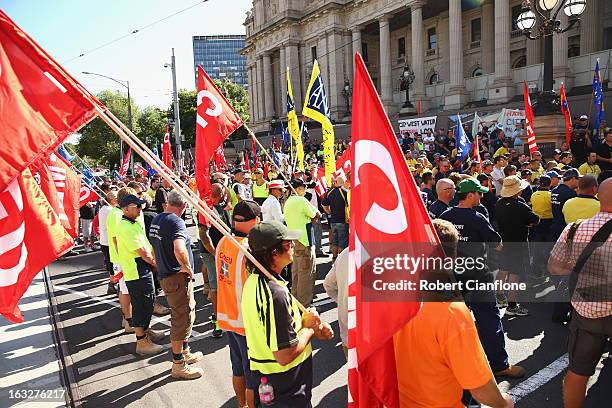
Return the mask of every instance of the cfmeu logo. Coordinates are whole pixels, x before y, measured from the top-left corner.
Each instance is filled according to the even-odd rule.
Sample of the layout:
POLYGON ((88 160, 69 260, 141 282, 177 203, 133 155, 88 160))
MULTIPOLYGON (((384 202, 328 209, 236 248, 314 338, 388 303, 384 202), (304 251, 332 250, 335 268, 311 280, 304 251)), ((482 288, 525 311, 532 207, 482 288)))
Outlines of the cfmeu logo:
POLYGON ((200 113, 200 109, 199 108, 204 98, 208 98, 212 103, 215 109, 206 108, 205 115, 212 117, 216 117, 221 115, 223 110, 220 102, 214 94, 207 90, 200 90, 197 95, 197 116, 196 120, 197 124, 204 128, 206 127, 208 123, 200 113))
POLYGON ((7 188, 4 192, 0 193, 0 287, 4 287, 14 285, 17 281, 20 273, 25 267, 28 255, 27 249, 24 241, 25 235, 25 221, 23 211, 23 199, 18 180, 14 180, 7 188), (14 250, 20 247, 18 260, 14 250))

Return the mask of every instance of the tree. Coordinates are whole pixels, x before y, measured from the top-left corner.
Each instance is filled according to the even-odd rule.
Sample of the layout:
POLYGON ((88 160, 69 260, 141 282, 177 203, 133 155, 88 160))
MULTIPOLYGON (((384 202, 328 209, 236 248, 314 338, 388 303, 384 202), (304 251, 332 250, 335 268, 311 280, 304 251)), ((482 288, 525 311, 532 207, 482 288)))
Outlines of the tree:
MULTIPOLYGON (((100 164, 112 167, 120 162, 120 138, 110 127, 99 118, 96 118, 81 130, 81 137, 76 148, 77 154, 84 159, 88 158, 100 164)), ((104 90, 97 95, 98 99, 121 121, 127 125, 128 121, 127 97, 124 93, 117 91, 104 90)), ((133 131, 137 135, 140 131, 140 113, 138 108, 132 99, 131 104, 134 128, 133 131)), ((124 149, 128 148, 124 143, 124 149)))
POLYGON ((139 131, 136 135, 141 140, 152 150, 153 146, 158 146, 159 149, 162 144, 167 124, 168 126, 167 112, 155 107, 151 106, 144 108, 138 120, 139 131))

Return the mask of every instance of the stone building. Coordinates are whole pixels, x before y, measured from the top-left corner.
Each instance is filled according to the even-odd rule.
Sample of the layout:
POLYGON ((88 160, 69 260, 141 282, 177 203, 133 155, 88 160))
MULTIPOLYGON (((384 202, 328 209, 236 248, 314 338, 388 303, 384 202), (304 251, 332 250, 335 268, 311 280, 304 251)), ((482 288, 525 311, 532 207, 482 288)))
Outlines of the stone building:
MULTIPOLYGON (((251 103, 251 122, 256 132, 268 131, 270 123, 285 118, 286 73, 284 67, 289 67, 296 106, 299 114, 310 77, 313 60, 318 59, 328 95, 332 118, 337 123, 350 120, 350 105, 347 112, 347 101, 352 83, 354 52, 361 52, 393 123, 406 98, 400 79, 406 65, 414 71, 415 79, 409 91, 412 104, 420 103, 422 114, 464 111, 477 105, 480 109, 498 109, 502 105, 521 100, 524 79, 532 91, 542 89, 544 40, 528 40, 516 26, 516 18, 521 11, 521 0, 296 0, 253 0, 253 7, 247 14, 245 47, 242 51, 247 58, 247 70, 251 103)), ((589 98, 595 60, 599 57, 603 80, 609 80, 608 68, 612 49, 612 1, 588 0, 586 10, 581 16, 581 22, 565 33, 554 35, 553 59, 555 86, 558 91, 562 80, 572 96, 572 88, 583 91, 585 101, 589 98)), ((563 27, 567 25, 567 16, 561 11, 559 16, 563 27)))

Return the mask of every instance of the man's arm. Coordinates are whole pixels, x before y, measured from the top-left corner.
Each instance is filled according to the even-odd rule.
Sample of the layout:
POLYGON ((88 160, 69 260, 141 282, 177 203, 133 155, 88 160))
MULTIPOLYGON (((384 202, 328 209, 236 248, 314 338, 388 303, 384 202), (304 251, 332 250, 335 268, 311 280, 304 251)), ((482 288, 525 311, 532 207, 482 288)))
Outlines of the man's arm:
POLYGON ((511 396, 506 393, 501 393, 493 377, 487 383, 480 387, 469 390, 473 397, 480 403, 493 408, 510 408, 514 407, 514 402, 511 396))
POLYGON ((565 228, 560 237, 559 237, 552 250, 547 264, 548 270, 552 275, 569 275, 573 269, 574 265, 570 258, 569 244, 567 241, 569 230, 572 227, 571 224, 565 228))
POLYGON ((209 227, 205 226, 203 227, 204 233, 205 234, 200 234, 200 239, 204 248, 210 253, 210 254, 215 255, 216 253, 215 249, 209 234, 209 227))
POLYGON ((178 238, 173 241, 174 254, 177 260, 181 267, 179 273, 184 273, 188 274, 189 278, 192 278, 193 274, 192 270, 192 266, 190 262, 185 240, 182 238, 178 238))
POLYGON ((148 250, 145 246, 140 248, 136 249, 136 251, 143 260, 148 263, 152 266, 156 268, 156 263, 153 252, 148 250))

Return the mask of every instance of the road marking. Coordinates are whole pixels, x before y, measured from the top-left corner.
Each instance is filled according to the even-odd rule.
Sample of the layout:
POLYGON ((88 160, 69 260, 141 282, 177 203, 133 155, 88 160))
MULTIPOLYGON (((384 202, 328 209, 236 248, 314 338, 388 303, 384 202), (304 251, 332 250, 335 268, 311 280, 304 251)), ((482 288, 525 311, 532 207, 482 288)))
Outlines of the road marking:
POLYGON ((544 385, 561 373, 568 366, 569 360, 568 354, 566 353, 536 373, 512 388, 508 392, 513 398, 516 403, 523 398, 544 385))

